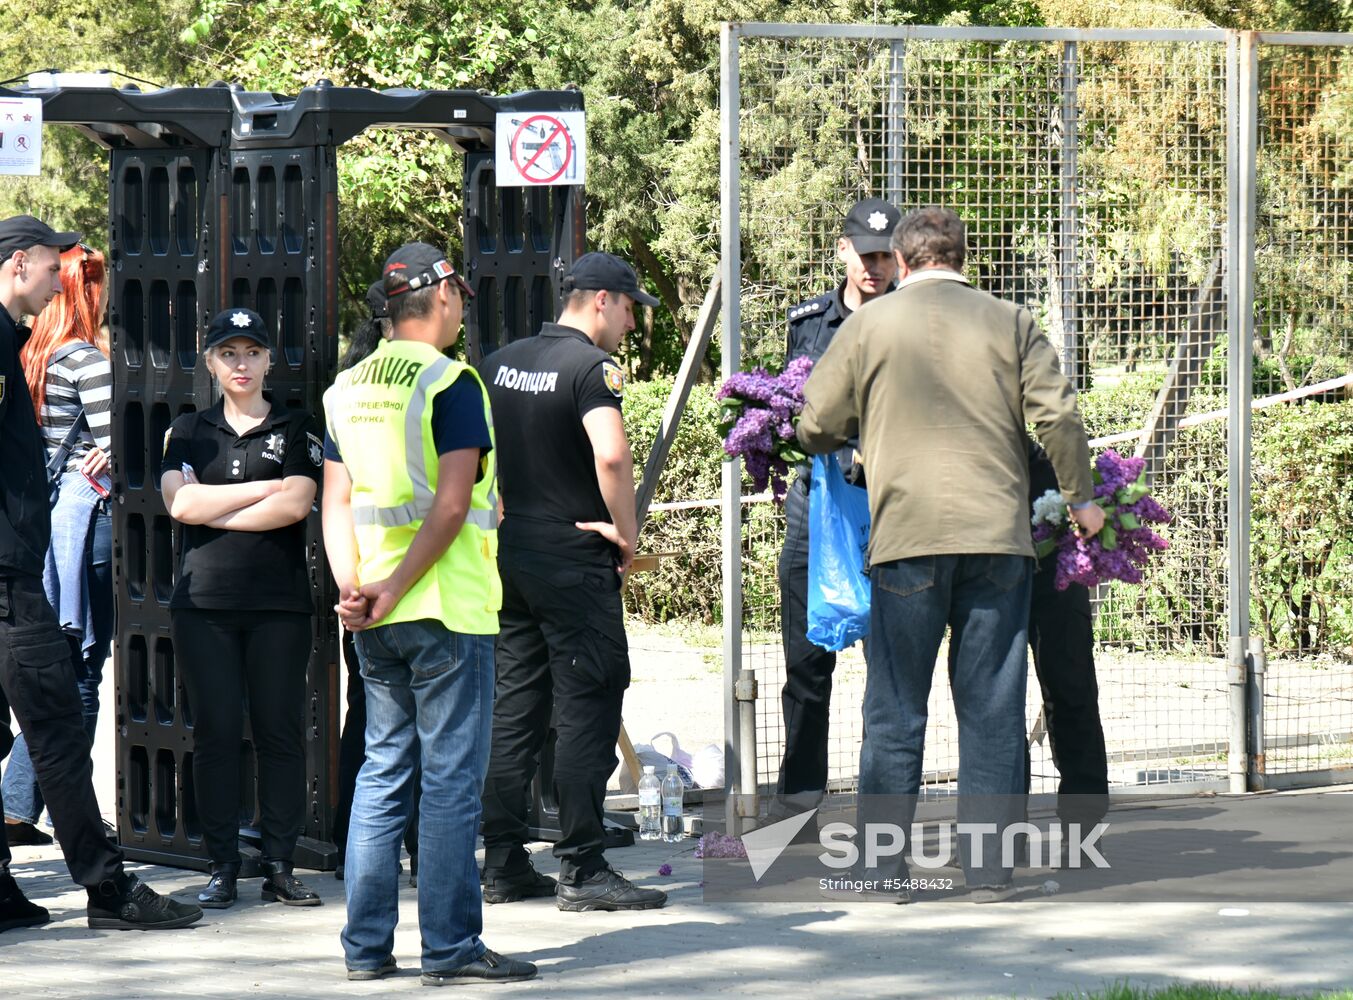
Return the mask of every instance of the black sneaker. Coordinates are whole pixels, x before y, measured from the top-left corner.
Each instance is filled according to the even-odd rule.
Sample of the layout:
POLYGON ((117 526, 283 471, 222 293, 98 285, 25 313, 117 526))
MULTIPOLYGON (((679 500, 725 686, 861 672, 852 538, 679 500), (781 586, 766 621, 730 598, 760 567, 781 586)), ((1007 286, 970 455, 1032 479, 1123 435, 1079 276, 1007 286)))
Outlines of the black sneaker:
POLYGON ((30 823, 25 822, 11 823, 7 821, 3 824, 7 841, 10 846, 46 846, 53 844, 53 838, 30 823))
POLYGON ((667 900, 667 894, 661 890, 638 887, 624 877, 622 872, 606 868, 574 884, 560 883, 557 890, 557 909, 572 912, 634 910, 661 908, 667 900))
POLYGON ((437 986, 453 985, 471 981, 502 982, 513 982, 533 979, 538 973, 535 965, 503 956, 487 948, 480 958, 457 969, 441 970, 424 970, 421 975, 422 985, 437 986))
POLYGON ((49 922, 50 916, 46 909, 33 903, 26 898, 12 876, 7 872, 0 872, 0 932, 19 928, 40 926, 49 922))
POLYGON ((514 902, 527 898, 537 898, 555 896, 558 884, 554 878, 537 872, 528 857, 524 867, 513 871, 496 868, 486 868, 481 874, 481 881, 483 900, 485 904, 497 904, 514 902))
POLYGON ((395 958, 389 955, 378 969, 347 969, 347 980, 352 981, 370 981, 377 980, 396 973, 398 969, 395 958))
POLYGON ((134 929, 145 930, 181 928, 196 922, 202 917, 202 910, 198 905, 182 903, 157 893, 134 875, 126 875, 120 892, 112 882, 104 883, 108 890, 90 890, 90 900, 87 906, 88 927, 95 929, 134 929))

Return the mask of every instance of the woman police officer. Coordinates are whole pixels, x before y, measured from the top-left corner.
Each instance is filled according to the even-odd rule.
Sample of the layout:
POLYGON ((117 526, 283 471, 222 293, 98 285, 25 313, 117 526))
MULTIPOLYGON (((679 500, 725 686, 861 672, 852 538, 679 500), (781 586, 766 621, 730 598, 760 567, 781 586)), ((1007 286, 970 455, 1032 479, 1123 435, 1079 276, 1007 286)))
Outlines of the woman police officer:
POLYGON ((315 501, 323 458, 317 423, 309 413, 273 405, 263 396, 263 380, 271 365, 271 340, 259 314, 238 307, 218 313, 208 329, 202 357, 221 391, 221 400, 210 409, 178 417, 166 435, 161 487, 170 515, 184 526, 181 563, 170 603, 172 636, 194 716, 193 772, 197 807, 210 859, 211 881, 197 899, 203 907, 226 908, 236 900, 243 703, 246 692, 258 770, 258 794, 264 871, 262 899, 294 905, 320 905, 321 898, 292 875, 292 853, 305 816, 304 731, 305 671, 311 647, 313 606, 307 568, 304 521, 315 501))

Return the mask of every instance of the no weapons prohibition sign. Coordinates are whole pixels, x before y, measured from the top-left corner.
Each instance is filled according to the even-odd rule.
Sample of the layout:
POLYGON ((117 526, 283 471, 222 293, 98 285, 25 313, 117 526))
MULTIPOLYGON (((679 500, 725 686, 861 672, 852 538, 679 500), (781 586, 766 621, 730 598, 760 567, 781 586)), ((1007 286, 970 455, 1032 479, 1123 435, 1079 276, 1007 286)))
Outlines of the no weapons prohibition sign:
POLYGON ((498 186, 542 186, 582 184, 585 176, 585 118, 583 112, 550 112, 516 113, 498 113, 496 126, 495 173, 498 186))

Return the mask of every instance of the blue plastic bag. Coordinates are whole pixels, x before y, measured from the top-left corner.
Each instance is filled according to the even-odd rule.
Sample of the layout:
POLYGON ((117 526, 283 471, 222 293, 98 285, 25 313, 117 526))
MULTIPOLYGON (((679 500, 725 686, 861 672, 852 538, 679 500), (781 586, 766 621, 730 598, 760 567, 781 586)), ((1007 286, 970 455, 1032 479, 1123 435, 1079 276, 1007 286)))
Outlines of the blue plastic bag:
POLYGON ((869 632, 871 589, 866 570, 870 523, 868 499, 866 490, 847 484, 835 455, 813 457, 809 504, 809 558, 807 607, 807 639, 829 651, 839 651, 864 638, 869 632))

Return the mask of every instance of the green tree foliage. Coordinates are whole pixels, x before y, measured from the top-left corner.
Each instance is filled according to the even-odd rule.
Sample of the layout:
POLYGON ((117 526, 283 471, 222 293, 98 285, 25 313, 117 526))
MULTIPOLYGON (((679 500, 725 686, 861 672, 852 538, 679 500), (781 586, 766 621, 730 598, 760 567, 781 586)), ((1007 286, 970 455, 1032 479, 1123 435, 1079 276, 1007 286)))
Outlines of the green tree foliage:
MULTIPOLYGON (((32 71, 54 68, 71 72, 110 69, 159 84, 181 82, 191 76, 182 47, 175 38, 194 17, 194 0, 139 0, 114 7, 85 6, 77 11, 68 4, 37 5, 17 3, 0 4, 0 80, 23 79, 32 71)), ((86 233, 95 246, 104 246, 107 223, 107 156, 90 141, 68 128, 45 128, 43 138, 43 173, 37 177, 0 177, 0 218, 19 213, 33 213, 60 227, 74 227, 86 233)))

